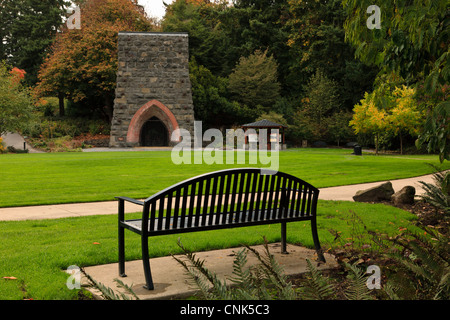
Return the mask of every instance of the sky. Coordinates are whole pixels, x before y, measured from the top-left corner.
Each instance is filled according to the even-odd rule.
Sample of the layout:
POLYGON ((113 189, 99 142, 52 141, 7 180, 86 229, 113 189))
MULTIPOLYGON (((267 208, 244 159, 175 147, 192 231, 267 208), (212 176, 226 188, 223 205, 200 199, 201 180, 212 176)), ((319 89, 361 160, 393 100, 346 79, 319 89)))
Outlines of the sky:
MULTIPOLYGON (((138 0, 138 3, 144 7, 147 13, 150 17, 155 17, 161 20, 165 13, 165 9, 164 4, 163 6, 163 0, 142 0, 138 0)), ((170 4, 175 0, 164 0, 165 4, 170 4)))

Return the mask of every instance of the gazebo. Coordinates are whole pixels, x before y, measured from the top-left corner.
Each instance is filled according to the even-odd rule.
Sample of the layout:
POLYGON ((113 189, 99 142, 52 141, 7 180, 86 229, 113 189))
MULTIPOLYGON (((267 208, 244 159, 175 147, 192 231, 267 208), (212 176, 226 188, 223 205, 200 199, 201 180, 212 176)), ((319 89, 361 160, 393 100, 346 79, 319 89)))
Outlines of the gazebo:
POLYGON ((267 132, 267 150, 271 150, 271 144, 278 142, 280 146, 280 150, 286 149, 285 138, 285 130, 286 126, 278 123, 276 123, 266 119, 265 119, 251 123, 245 124, 241 126, 245 133, 245 143, 246 147, 249 143, 258 143, 258 135, 252 134, 247 134, 247 129, 255 129, 256 132, 260 129, 269 129, 267 132), (278 133, 272 133, 270 129, 274 129, 278 129, 278 133))

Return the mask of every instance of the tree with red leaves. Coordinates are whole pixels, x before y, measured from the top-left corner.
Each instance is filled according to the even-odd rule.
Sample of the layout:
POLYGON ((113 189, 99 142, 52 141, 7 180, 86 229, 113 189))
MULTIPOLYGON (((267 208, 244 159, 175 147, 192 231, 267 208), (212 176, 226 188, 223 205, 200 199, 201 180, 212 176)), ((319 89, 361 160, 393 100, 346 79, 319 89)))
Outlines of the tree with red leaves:
MULTIPOLYGON (((62 30, 57 36, 50 53, 43 64, 39 73, 39 81, 36 91, 38 96, 53 95, 58 95, 60 99, 66 98, 76 103, 87 105, 91 112, 99 111, 108 118, 112 118, 114 92, 116 84, 116 75, 118 66, 117 55, 117 37, 119 31, 150 31, 156 29, 154 21, 146 16, 141 7, 131 0, 87 0, 81 4, 81 29, 69 29, 64 26, 62 30)), ((60 114, 64 111, 60 109, 60 114)))
POLYGON ((26 72, 16 67, 11 70, 10 71, 5 63, 0 61, 0 135, 9 132, 13 132, 24 127, 32 117, 32 111, 33 107, 32 100, 27 87, 23 86, 21 82, 24 78, 26 72))

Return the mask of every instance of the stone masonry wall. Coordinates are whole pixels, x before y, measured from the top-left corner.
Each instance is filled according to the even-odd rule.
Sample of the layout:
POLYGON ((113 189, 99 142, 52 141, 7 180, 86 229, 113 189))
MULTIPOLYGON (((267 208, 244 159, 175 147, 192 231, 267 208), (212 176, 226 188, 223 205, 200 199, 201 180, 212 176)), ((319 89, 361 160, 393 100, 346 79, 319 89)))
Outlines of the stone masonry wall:
POLYGON ((139 142, 130 138, 129 129, 139 132, 141 125, 146 121, 145 117, 162 115, 162 120, 169 129, 169 136, 175 128, 171 125, 174 116, 179 127, 188 130, 193 136, 194 114, 189 69, 188 33, 150 33, 120 32, 118 38, 118 66, 116 95, 114 103, 114 111, 111 130, 110 147, 133 147, 138 146, 139 142), (153 112, 143 112, 143 106, 154 100, 158 101, 157 105, 164 105, 158 109, 155 105, 153 112), (135 115, 141 116, 145 118, 136 121, 136 117, 132 120, 135 115), (171 121, 166 115, 171 113, 171 121))

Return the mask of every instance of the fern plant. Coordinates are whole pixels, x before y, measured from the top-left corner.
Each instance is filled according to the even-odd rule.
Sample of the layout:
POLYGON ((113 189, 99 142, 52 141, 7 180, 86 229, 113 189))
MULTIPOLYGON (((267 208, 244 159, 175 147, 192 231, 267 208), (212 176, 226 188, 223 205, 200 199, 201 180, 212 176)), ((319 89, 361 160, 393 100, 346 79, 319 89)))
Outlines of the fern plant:
POLYGON ((322 273, 316 269, 308 258, 307 261, 307 268, 308 272, 306 276, 303 286, 299 289, 300 297, 305 300, 329 300, 337 298, 334 291, 334 286, 330 283, 329 279, 323 276, 322 273))
POLYGON ((174 256, 173 257, 185 270, 192 280, 193 282, 200 291, 202 297, 207 300, 215 300, 219 299, 226 300, 233 298, 227 287, 226 281, 221 281, 216 274, 211 272, 204 266, 205 260, 197 259, 195 254, 191 252, 184 247, 179 238, 177 244, 183 251, 188 261, 183 260, 174 256), (213 288, 211 292, 211 287, 213 288))
POLYGON ((232 276, 229 280, 233 285, 228 286, 226 280, 220 280, 215 273, 208 270, 204 265, 205 261, 198 258, 183 246, 180 240, 178 240, 178 246, 183 250, 186 260, 173 256, 176 261, 181 264, 199 291, 201 298, 211 300, 219 299, 224 300, 267 300, 276 298, 286 300, 296 299, 297 296, 291 284, 283 273, 283 269, 270 254, 267 241, 264 241, 264 255, 247 246, 237 252, 233 264, 233 269, 232 276), (258 265, 247 267, 247 252, 253 253, 260 262, 258 265))
POLYGON ((391 299, 421 299, 446 300, 450 299, 450 244, 448 235, 442 234, 435 230, 429 227, 422 227, 426 235, 421 235, 408 230, 403 234, 391 240, 402 249, 401 252, 392 253, 389 256, 399 263, 400 267, 398 271, 399 276, 392 276, 389 282, 389 286, 386 292, 391 299))
POLYGON ((419 182, 424 190, 424 195, 420 196, 423 200, 429 203, 435 207, 444 211, 445 216, 448 220, 450 213, 450 171, 440 172, 436 166, 430 164, 436 171, 433 175, 434 184, 421 181, 419 182))
POLYGON ((270 252, 265 237, 263 254, 247 246, 237 252, 233 264, 233 270, 232 275, 229 279, 232 285, 228 286, 225 280, 221 280, 206 268, 203 261, 184 248, 179 239, 178 244, 183 251, 186 259, 174 257, 184 268, 199 290, 200 298, 207 299, 258 300, 270 300, 274 299, 285 300, 327 300, 343 298, 348 299, 370 299, 371 295, 366 285, 366 278, 365 273, 354 265, 345 264, 348 271, 348 284, 342 298, 336 295, 337 288, 333 284, 333 280, 325 276, 307 258, 307 272, 304 280, 300 283, 299 288, 294 288, 292 283, 284 273, 283 269, 270 252), (247 267, 247 253, 251 253, 258 259, 258 264, 247 267))
POLYGON ((114 279, 117 285, 117 287, 122 289, 126 292, 116 292, 112 289, 106 286, 92 278, 82 267, 80 270, 86 278, 88 282, 88 286, 97 289, 100 293, 101 298, 105 300, 133 300, 131 299, 139 300, 139 298, 134 292, 131 287, 127 285, 118 279, 114 279))
POLYGON ((349 284, 346 291, 344 293, 346 300, 373 300, 371 293, 366 284, 366 277, 364 272, 355 265, 351 265, 347 263, 345 263, 346 268, 350 271, 347 277, 349 284))

